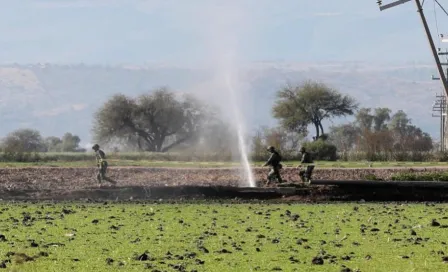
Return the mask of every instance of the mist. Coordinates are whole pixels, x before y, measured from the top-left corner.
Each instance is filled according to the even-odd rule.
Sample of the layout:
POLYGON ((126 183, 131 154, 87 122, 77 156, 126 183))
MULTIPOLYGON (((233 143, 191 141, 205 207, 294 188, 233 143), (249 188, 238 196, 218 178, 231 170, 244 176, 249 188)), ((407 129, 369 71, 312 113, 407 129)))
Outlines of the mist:
POLYGON ((214 1, 191 13, 198 20, 203 21, 203 29, 199 27, 204 49, 203 56, 200 62, 205 69, 210 72, 211 77, 206 85, 193 90, 194 94, 208 103, 215 105, 221 110, 221 117, 229 123, 237 140, 231 148, 233 154, 237 153, 244 170, 241 177, 250 187, 255 187, 254 178, 249 163, 248 155, 250 143, 247 142, 247 116, 252 108, 253 99, 248 91, 250 86, 242 69, 244 56, 240 55, 242 45, 250 44, 251 31, 253 28, 250 9, 239 1, 214 1))

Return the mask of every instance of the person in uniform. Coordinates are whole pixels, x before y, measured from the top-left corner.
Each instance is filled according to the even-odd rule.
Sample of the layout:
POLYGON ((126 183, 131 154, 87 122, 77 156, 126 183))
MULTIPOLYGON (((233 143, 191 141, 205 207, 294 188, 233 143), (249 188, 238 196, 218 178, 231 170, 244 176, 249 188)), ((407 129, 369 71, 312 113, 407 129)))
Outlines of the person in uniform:
POLYGON ((106 156, 103 150, 101 150, 99 145, 97 144, 96 144, 91 148, 95 151, 96 157, 97 166, 99 171, 97 175, 97 179, 100 184, 101 184, 103 180, 105 180, 111 183, 115 184, 116 182, 106 176, 106 175, 108 164, 106 160, 106 156))
POLYGON ((296 168, 301 168, 301 170, 299 172, 300 180, 301 178, 302 182, 309 182, 311 178, 313 170, 314 170, 314 163, 310 153, 308 153, 304 147, 301 147, 300 152, 301 154, 302 152, 301 164, 296 168), (303 166, 306 165, 306 170, 302 169, 302 165, 303 166))
POLYGON ((268 179, 266 185, 268 185, 273 179, 277 179, 279 183, 282 183, 283 181, 281 177, 280 172, 279 170, 282 169, 281 160, 281 156, 278 151, 277 152, 273 146, 269 146, 267 150, 271 153, 271 155, 268 160, 263 166, 271 166, 271 170, 268 174, 268 179))

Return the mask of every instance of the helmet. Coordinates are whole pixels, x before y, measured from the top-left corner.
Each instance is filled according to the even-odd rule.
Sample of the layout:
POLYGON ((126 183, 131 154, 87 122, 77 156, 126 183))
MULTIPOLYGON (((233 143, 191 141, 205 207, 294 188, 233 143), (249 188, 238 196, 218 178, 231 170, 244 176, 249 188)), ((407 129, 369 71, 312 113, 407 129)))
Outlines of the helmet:
POLYGON ((270 146, 266 149, 269 151, 275 151, 275 148, 272 146, 270 146))
POLYGON ((300 149, 300 153, 301 151, 302 153, 306 151, 305 148, 306 147, 301 147, 300 149))
POLYGON ((96 145, 93 145, 92 149, 94 150, 99 149, 99 145, 98 144, 94 144, 96 145))

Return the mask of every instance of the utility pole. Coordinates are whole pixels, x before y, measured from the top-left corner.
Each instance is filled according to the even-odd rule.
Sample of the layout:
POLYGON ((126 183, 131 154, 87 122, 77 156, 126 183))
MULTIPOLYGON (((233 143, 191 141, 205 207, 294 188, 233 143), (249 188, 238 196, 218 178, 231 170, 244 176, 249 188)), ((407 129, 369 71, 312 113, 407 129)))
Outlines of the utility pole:
POLYGON ((444 146, 445 138, 445 132, 446 112, 446 96, 442 94, 436 94, 436 99, 434 102, 433 106, 432 111, 436 113, 435 115, 433 112, 432 117, 439 117, 440 119, 440 151, 443 152, 445 151, 445 144, 444 146))
MULTIPOLYGON (((432 52, 439 74, 439 79, 433 76, 432 79, 437 80, 441 80, 444 88, 444 92, 445 96, 444 101, 446 101, 446 97, 448 97, 448 83, 447 79, 448 73, 448 69, 446 77, 441 63, 438 55, 448 55, 447 51, 443 53, 438 53, 435 46, 432 38, 431 33, 426 20, 420 0, 414 0, 417 7, 417 10, 420 15, 421 20, 432 52)), ((378 0, 377 3, 380 7, 380 11, 400 5, 412 0, 399 0, 389 4, 383 5, 381 0, 378 0)), ((442 130, 443 137, 441 137, 441 146, 443 146, 443 150, 445 150, 446 143, 445 142, 445 123, 442 126, 443 132, 442 130)), ((441 114, 442 121, 444 122, 446 114, 446 107, 444 106, 441 110, 445 110, 444 115, 441 114)), ((443 63, 443 65, 448 65, 448 63, 443 63)))

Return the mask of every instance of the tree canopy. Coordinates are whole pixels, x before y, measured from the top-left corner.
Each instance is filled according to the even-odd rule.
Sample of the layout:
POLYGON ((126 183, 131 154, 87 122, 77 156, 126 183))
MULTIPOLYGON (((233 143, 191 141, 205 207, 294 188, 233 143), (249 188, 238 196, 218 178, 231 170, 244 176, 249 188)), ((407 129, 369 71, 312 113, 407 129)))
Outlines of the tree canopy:
POLYGON ((39 131, 32 129, 19 129, 10 133, 3 139, 2 144, 2 149, 6 152, 36 152, 47 151, 43 141, 42 137, 39 131))
POLYGON ((131 98, 121 94, 117 94, 110 99, 95 113, 93 130, 94 138, 97 142, 104 143, 109 143, 117 140, 136 147, 141 151, 163 152, 167 151, 183 143, 193 140, 197 136, 201 129, 214 115, 211 109, 193 96, 187 94, 181 95, 177 95, 166 88, 161 88, 135 98, 131 98))
POLYGON ((74 135, 71 133, 67 132, 61 138, 54 136, 52 136, 45 138, 44 143, 47 149, 47 151, 52 152, 76 152, 85 151, 79 147, 80 141, 81 141, 79 137, 80 136, 74 135))
POLYGON ((80 139, 77 135, 73 135, 72 133, 65 133, 62 138, 54 136, 50 136, 44 139, 38 130, 30 129, 26 128, 16 130, 7 135, 2 141, 2 146, 3 151, 8 152, 80 152, 85 150, 79 147, 80 139))
POLYGON ((330 141, 334 143, 340 151, 362 150, 372 154, 382 152, 407 152, 420 151, 425 152, 433 149, 432 139, 429 134, 424 132, 419 128, 412 124, 411 120, 404 111, 399 110, 393 114, 389 108, 376 108, 373 110, 370 108, 360 108, 355 116, 355 121, 352 123, 330 127, 330 141))
POLYGON ((316 139, 323 135, 324 131, 322 123, 324 119, 349 115, 353 115, 358 106, 354 98, 340 93, 336 90, 320 82, 307 81, 302 84, 295 86, 288 85, 277 92, 277 99, 273 108, 273 113, 274 117, 280 120, 282 126, 289 130, 306 132, 308 125, 313 124, 316 132, 316 139))

